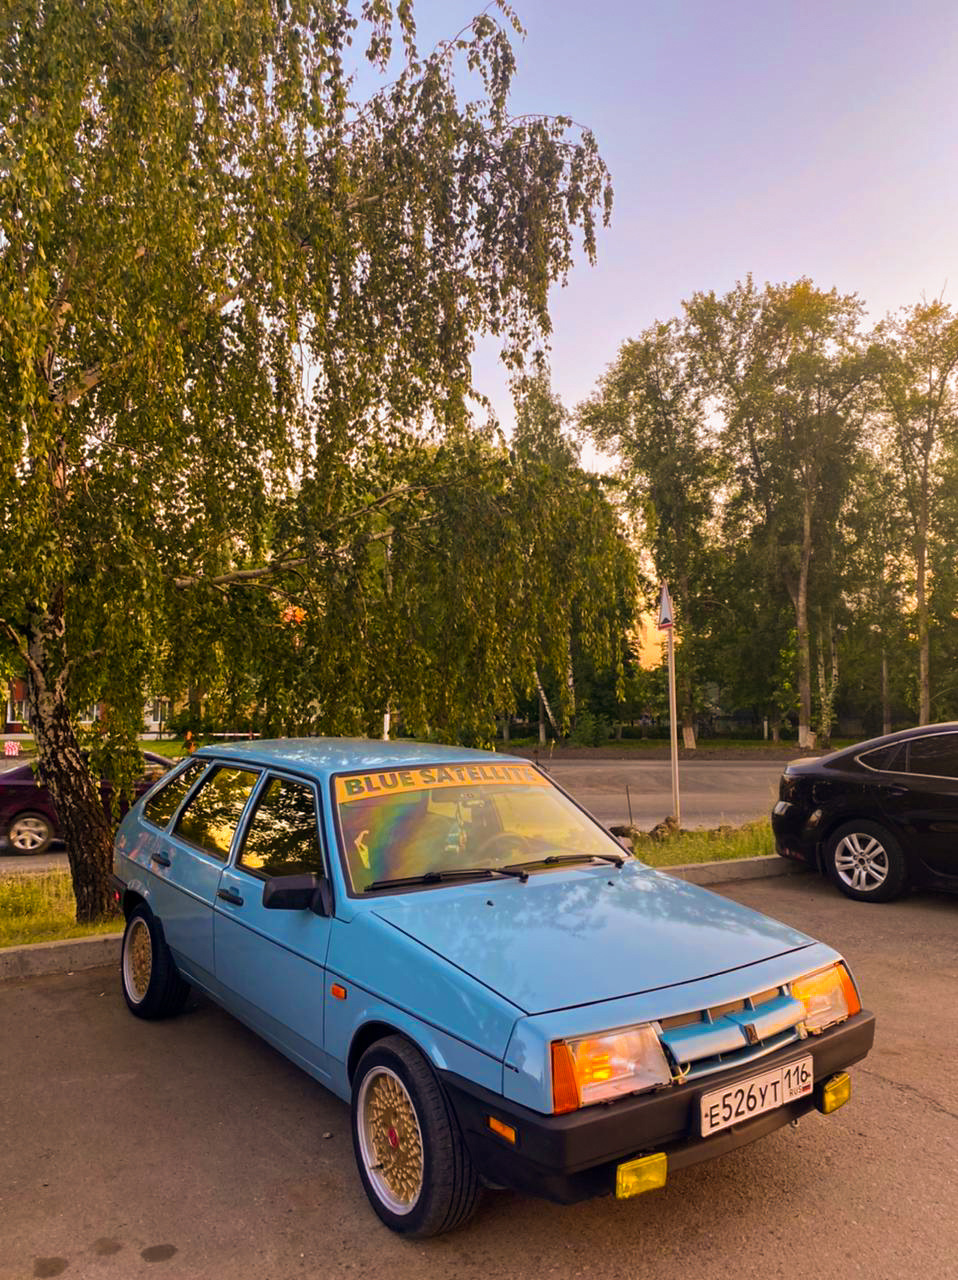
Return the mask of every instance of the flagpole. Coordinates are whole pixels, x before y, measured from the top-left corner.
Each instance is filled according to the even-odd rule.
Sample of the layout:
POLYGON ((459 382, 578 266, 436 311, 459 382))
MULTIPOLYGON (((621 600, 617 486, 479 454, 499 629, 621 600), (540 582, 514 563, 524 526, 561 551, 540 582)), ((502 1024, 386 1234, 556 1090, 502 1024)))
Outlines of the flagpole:
POLYGON ((667 580, 663 580, 661 587, 658 628, 667 632, 667 646, 669 697, 673 817, 677 827, 680 827, 680 807, 678 761, 677 715, 676 702, 674 644, 674 614, 667 580))

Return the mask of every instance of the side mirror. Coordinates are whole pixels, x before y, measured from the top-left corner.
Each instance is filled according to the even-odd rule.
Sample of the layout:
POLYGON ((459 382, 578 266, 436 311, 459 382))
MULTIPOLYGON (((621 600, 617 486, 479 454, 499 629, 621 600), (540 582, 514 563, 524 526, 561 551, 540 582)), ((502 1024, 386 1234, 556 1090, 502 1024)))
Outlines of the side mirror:
POLYGON ((283 910, 312 910, 316 915, 327 916, 332 913, 332 897, 329 882, 325 877, 311 873, 300 875, 273 877, 267 880, 264 886, 262 901, 264 908, 283 910))

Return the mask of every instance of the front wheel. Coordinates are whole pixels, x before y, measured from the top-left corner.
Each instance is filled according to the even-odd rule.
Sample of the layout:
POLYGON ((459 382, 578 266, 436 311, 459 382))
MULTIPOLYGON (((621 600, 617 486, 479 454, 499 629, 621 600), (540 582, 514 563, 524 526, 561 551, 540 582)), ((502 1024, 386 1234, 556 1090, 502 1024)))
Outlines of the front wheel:
POLYGON ((53 826, 44 815, 37 813, 22 813, 12 819, 8 829, 8 839, 11 850, 15 853, 21 855, 42 853, 48 848, 54 837, 53 826))
POLYGON ((168 1017, 180 1012, 189 994, 190 987, 179 975, 159 925, 146 903, 140 903, 131 913, 127 921, 121 951, 121 978, 124 997, 129 1010, 137 1017, 152 1020, 168 1017))
POLYGON ((857 901, 888 902, 901 895, 907 885, 908 877, 906 860, 898 842, 883 826, 867 820, 858 820, 839 827, 829 838, 825 848, 824 860, 827 873, 842 893, 857 901))
POLYGON ((361 1058, 355 1074, 352 1093, 352 1125, 354 1148, 361 1179, 372 1207, 383 1222, 398 1233, 417 1239, 437 1235, 463 1224, 474 1211, 481 1195, 479 1183, 456 1121, 434 1072, 419 1051, 401 1036, 391 1036, 371 1046, 361 1058))

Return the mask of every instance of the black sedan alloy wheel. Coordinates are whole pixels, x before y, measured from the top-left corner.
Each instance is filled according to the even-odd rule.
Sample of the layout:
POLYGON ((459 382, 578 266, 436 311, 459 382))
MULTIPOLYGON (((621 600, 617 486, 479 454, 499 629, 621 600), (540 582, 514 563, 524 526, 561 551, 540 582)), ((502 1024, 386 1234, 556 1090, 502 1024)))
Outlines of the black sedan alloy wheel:
POLYGON ((907 868, 903 852, 894 837, 879 824, 866 820, 845 823, 830 835, 825 847, 825 865, 829 876, 839 889, 849 897, 859 901, 887 902, 901 895, 907 884, 907 868))

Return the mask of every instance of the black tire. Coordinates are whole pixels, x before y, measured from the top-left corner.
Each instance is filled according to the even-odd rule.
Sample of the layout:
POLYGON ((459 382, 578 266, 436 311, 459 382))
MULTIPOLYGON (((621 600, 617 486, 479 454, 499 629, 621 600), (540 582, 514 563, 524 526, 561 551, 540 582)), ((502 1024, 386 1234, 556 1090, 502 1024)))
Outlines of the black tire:
POLYGON ((908 886, 908 868, 901 846, 892 834, 880 824, 867 820, 856 820, 844 824, 831 833, 825 845, 824 862, 828 876, 840 891, 853 900, 865 902, 889 902, 900 896, 908 886))
MULTIPOLYGON (((366 1194, 379 1218, 393 1231, 411 1238, 429 1238, 465 1224, 478 1205, 482 1190, 453 1112, 432 1067, 412 1044, 396 1034, 374 1044, 362 1055, 354 1077, 352 1093, 352 1133, 357 1165, 366 1194), (399 1099, 396 1125, 390 1124, 387 1140, 396 1151, 416 1149, 416 1134, 410 1131, 408 1101, 417 1127, 421 1162, 418 1193, 407 1192, 411 1207, 398 1208, 399 1191, 391 1201, 390 1172, 380 1175, 370 1164, 382 1169, 382 1154, 371 1131, 377 1122, 363 1118, 377 1108, 373 1090, 384 1087, 399 1099), (405 1101, 396 1087, 397 1079, 405 1093, 405 1101)), ((385 1123, 394 1112, 385 1107, 385 1123)), ((396 1174, 393 1168, 391 1181, 395 1187, 396 1174)))
POLYGON ((54 829, 48 818, 44 814, 33 812, 23 812, 17 814, 10 820, 7 831, 7 839, 11 853, 18 855, 32 855, 41 854, 47 850, 55 835, 54 829))
POLYGON ((142 903, 133 909, 127 921, 121 951, 120 975, 124 998, 131 1013, 140 1018, 155 1020, 175 1015, 181 1011, 190 992, 189 984, 178 973, 159 924, 148 906, 142 903))

